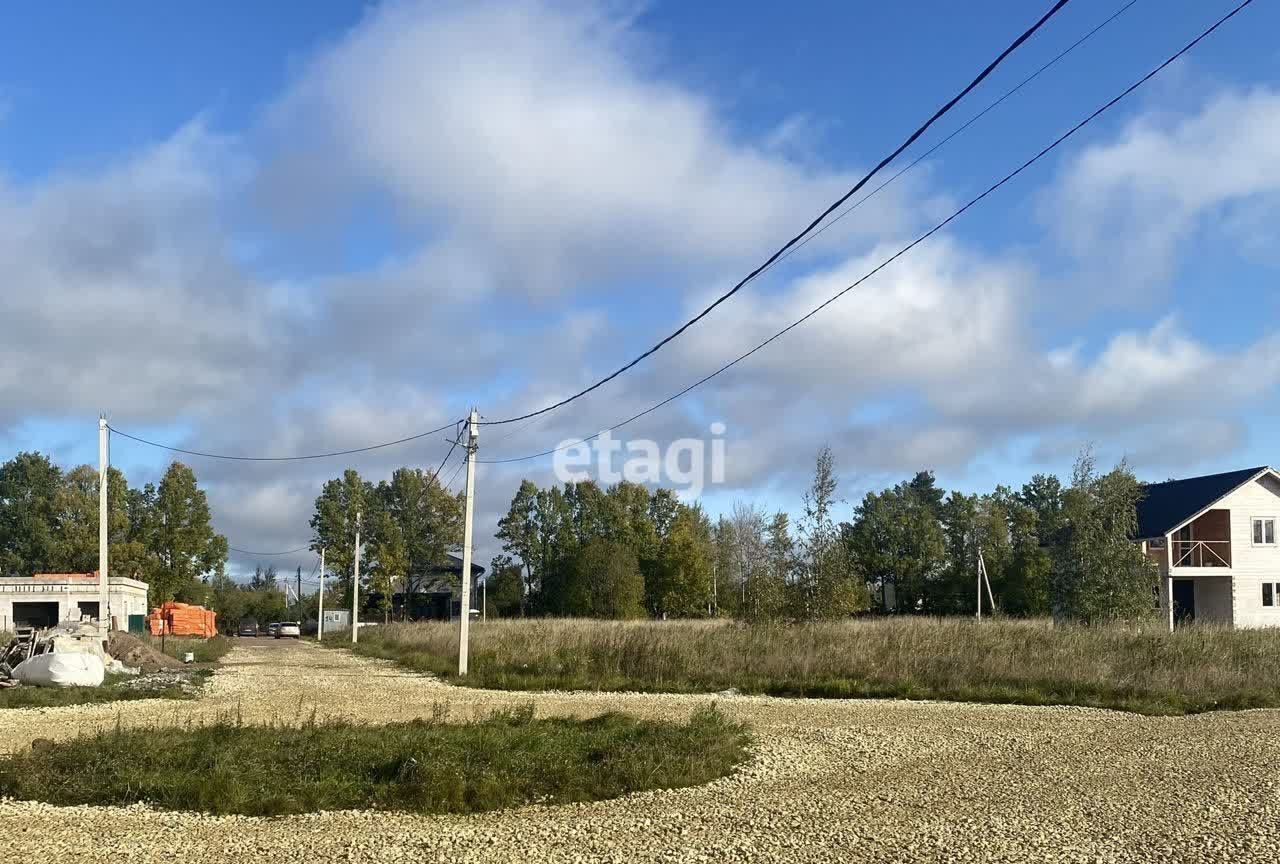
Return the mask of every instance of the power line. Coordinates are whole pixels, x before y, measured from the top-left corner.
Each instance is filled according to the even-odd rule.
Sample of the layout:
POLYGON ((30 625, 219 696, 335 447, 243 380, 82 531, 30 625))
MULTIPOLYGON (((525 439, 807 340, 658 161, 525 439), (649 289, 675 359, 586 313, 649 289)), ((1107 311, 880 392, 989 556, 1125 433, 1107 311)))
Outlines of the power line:
POLYGON ((443 426, 391 441, 351 449, 321 453, 289 456, 245 456, 205 452, 186 449, 160 443, 137 436, 108 425, 110 431, 137 442, 172 452, 199 457, 237 461, 262 462, 277 462, 310 460, 357 454, 394 446, 416 440, 456 427, 457 420, 443 426))
POLYGON ((762 271, 761 275, 808 244, 880 192, 965 131, 987 114, 1003 103, 1079 47, 1137 3, 1139 0, 1129 0, 1125 4, 1035 71, 1022 80, 950 133, 896 172, 866 195, 851 204, 832 219, 820 227, 762 271))
POLYGON ((1012 180, 1054 150, 1080 130, 1131 94, 1188 52, 1254 1, 1244 0, 1175 53, 1093 112, 1036 154, 943 220, 890 256, 864 275, 765 340, 714 371, 663 400, 609 428, 571 443, 525 456, 476 461, 488 464, 501 464, 532 460, 587 443, 605 433, 614 431, 672 402, 743 361, 811 318, 949 224, 971 208, 1012 180))
POLYGON ((228 551, 255 557, 270 557, 291 555, 310 550, 310 545, 295 549, 276 552, 260 552, 241 549, 234 547, 228 547, 228 551))
MULTIPOLYGON (((464 459, 458 463, 449 479, 444 486, 446 490, 450 489, 459 472, 466 463, 464 459)), ((487 460, 475 460, 478 462, 482 462, 487 460)))
MULTIPOLYGON (((1070 54, 1134 6, 1139 0, 1127 0, 1121 7, 1081 36, 1070 45, 970 118, 965 122, 877 186, 873 190, 854 202, 760 271, 762 275, 801 249, 901 177, 961 134, 1070 54)), ((521 432, 541 421, 537 416, 527 422, 508 431, 490 442, 496 444, 521 432)))
POLYGON ((586 395, 623 374, 671 342, 754 279, 792 248, 858 191, 878 173, 926 132, 930 127, 984 80, 1011 54, 1063 8, 1070 0, 1059 0, 1037 21, 1020 35, 978 74, 967 86, 934 112, 931 117, 844 194, 829 206, 802 231, 788 241, 764 262, 693 317, 653 346, 613 372, 574 394, 537 410, 513 417, 497 420, 482 420, 479 425, 501 425, 522 421, 557 409, 586 395))

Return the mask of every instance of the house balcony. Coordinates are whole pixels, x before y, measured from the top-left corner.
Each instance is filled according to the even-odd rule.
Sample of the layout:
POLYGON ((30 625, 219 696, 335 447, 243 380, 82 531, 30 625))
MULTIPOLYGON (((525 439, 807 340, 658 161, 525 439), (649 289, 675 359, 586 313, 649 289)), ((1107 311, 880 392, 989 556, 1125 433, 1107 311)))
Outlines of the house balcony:
POLYGON ((1232 569, 1232 552, 1230 511, 1225 509, 1214 509, 1206 512, 1194 521, 1177 532, 1170 540, 1170 565, 1173 571, 1189 575, 1186 571, 1219 572, 1232 569))
POLYGON ((1173 540, 1171 546, 1171 560, 1173 569, 1194 568, 1231 568, 1231 542, 1227 540, 1173 540))

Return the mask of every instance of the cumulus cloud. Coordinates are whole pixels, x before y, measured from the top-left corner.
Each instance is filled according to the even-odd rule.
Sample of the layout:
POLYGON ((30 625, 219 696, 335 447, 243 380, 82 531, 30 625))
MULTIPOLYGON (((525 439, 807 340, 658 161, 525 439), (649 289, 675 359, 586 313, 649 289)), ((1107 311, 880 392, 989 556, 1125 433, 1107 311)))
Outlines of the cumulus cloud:
MULTIPOLYGON (((448 2, 383 4, 301 66, 258 129, 224 138, 199 121, 103 169, 0 186, 0 276, 9 287, 0 328, 0 428, 19 417, 82 418, 105 407, 127 428, 178 428, 181 445, 220 453, 283 455, 360 447, 446 424, 476 402, 487 416, 510 416, 560 399, 615 368, 663 329, 699 309, 851 183, 849 167, 815 161, 808 118, 779 118, 774 132, 745 138, 713 95, 676 80, 637 24, 599 4, 448 2), (400 222, 369 262, 340 268, 271 258, 282 222, 264 226, 244 211, 243 200, 263 201, 307 231, 319 212, 358 220, 371 200, 392 205, 400 222)), ((1076 333, 1034 323, 1050 277, 1020 254, 948 234, 931 239, 796 330, 691 395, 629 425, 619 437, 706 437, 712 420, 728 424, 726 492, 748 496, 802 487, 817 447, 830 443, 847 478, 889 479, 925 467, 956 471, 1030 440, 1031 460, 1063 461, 1083 442, 1171 472, 1240 446, 1248 435, 1238 415, 1271 392, 1280 368, 1280 340, 1228 345, 1201 337, 1176 314, 1076 333)), ((1220 95, 1192 114, 1140 118, 1071 161, 1046 196, 1050 229, 1081 260, 1105 260, 1112 281, 1072 273, 1073 292, 1159 282, 1176 266, 1179 246, 1209 223, 1265 258, 1267 220, 1276 207, 1279 97, 1262 89, 1220 95)), ((527 424, 483 430, 482 458, 529 454, 616 424, 717 368, 869 271, 947 194, 925 170, 857 213, 633 372, 564 410, 527 424)), ((319 486, 349 466, 376 481, 403 464, 434 468, 448 447, 446 434, 334 461, 257 464, 190 459, 210 494, 217 524, 239 548, 270 550, 303 546, 319 486)), ((496 551, 491 532, 522 477, 553 483, 550 459, 481 466, 477 502, 480 559, 496 551)), ((233 566, 251 571, 256 560, 233 555, 233 566)))
POLYGON ((26 184, 0 182, 0 280, 6 287, 0 327, 0 426, 23 416, 89 416, 106 407, 134 417, 157 420, 210 409, 249 391, 278 372, 281 358, 271 350, 272 333, 285 312, 273 302, 270 288, 254 280, 235 259, 232 239, 222 222, 221 204, 245 168, 229 144, 196 121, 148 149, 96 173, 65 174, 26 184))
POLYGON ((1231 90, 1218 93, 1195 112, 1146 112, 1130 122, 1114 140, 1095 144, 1070 161, 1058 183, 1046 199, 1045 216, 1066 248, 1081 260, 1085 273, 1080 283, 1092 286, 1098 297, 1144 297, 1169 279, 1188 240, 1204 229, 1218 231, 1237 244, 1257 247, 1257 215, 1274 211, 1280 203, 1280 91, 1268 86, 1245 91, 1231 90))
MULTIPOLYGON (((404 219, 432 227, 452 245, 469 252, 478 271, 491 270, 497 284, 518 293, 560 293, 593 278, 669 272, 672 264, 737 262, 786 237, 852 182, 845 172, 810 167, 781 153, 775 138, 754 145, 737 137, 711 98, 663 77, 630 21, 610 14, 604 5, 485 1, 476 3, 388 4, 373 10, 352 33, 313 60, 273 110, 269 123, 285 152, 265 182, 275 198, 305 205, 317 194, 332 196, 335 185, 379 189, 396 203, 404 219), (317 156, 297 159, 298 144, 317 156)), ((876 235, 906 219, 895 195, 889 192, 850 217, 831 239, 876 235)))

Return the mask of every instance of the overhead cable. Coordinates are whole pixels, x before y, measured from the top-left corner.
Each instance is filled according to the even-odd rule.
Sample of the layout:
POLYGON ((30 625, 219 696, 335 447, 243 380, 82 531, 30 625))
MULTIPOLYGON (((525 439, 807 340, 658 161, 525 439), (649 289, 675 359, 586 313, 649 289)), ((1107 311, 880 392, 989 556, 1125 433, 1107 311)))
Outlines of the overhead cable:
POLYGON ((608 432, 615 431, 678 399, 741 362, 808 320, 932 236, 977 204, 1025 171, 1100 116, 1130 95, 1192 49, 1254 1, 1244 0, 1168 58, 1068 130, 1033 156, 947 217, 887 258, 861 277, 754 347, 676 393, 636 414, 606 429, 568 444, 524 456, 476 461, 492 465, 532 460, 587 443, 608 432))
POLYGON ((109 425, 110 431, 129 439, 143 444, 172 452, 199 457, 225 460, 257 462, 277 462, 310 460, 357 454, 394 446, 416 440, 456 427, 457 421, 453 421, 445 425, 423 432, 386 442, 351 449, 310 454, 283 456, 248 456, 205 452, 182 448, 146 439, 123 431, 109 425))
POLYGON ((1057 0, 1052 7, 1008 46, 959 92, 938 109, 901 144, 805 227, 761 264, 697 314, 650 348, 603 378, 569 396, 534 411, 503 419, 480 421, 480 425, 488 426, 514 423, 551 412, 590 393, 628 371, 678 337, 732 296, 800 242, 832 213, 866 185, 875 175, 904 151, 984 80, 1011 54, 1063 8, 1070 0, 1057 0))

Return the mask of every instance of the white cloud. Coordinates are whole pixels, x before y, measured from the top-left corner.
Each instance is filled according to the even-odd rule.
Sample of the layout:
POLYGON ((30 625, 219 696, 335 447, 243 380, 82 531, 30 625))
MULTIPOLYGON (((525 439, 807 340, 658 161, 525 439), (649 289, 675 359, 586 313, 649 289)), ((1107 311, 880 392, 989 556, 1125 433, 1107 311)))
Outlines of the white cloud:
POLYGON ((1131 121, 1114 141, 1093 145, 1072 160, 1046 201, 1045 216, 1067 249, 1084 262, 1081 283, 1092 287, 1098 297, 1142 297, 1169 278, 1189 240, 1203 227, 1221 231, 1237 244, 1256 245, 1256 228, 1249 214, 1274 211, 1280 191, 1280 92, 1268 86, 1246 91, 1222 91, 1194 113, 1151 112, 1131 121), (1233 215, 1228 206, 1242 208, 1233 215))
POLYGON ((254 390, 281 369, 270 345, 279 310, 271 307, 262 288, 234 260, 219 208, 244 167, 227 143, 196 121, 153 147, 95 174, 62 175, 20 186, 0 181, 0 281, 6 286, 0 328, 0 426, 22 416, 91 416, 105 408, 147 420, 203 411, 254 390))
MULTIPOLYGON (((356 29, 310 64, 273 110, 270 122, 283 155, 267 184, 275 193, 306 202, 340 184, 381 189, 408 220, 428 224, 511 290, 539 294, 579 288, 581 281, 612 275, 667 272, 671 266, 742 261, 780 243, 852 182, 843 172, 810 168, 781 154, 767 141, 757 145, 738 139, 709 97, 662 77, 639 46, 642 36, 598 4, 569 5, 531 0, 487 2, 395 3, 376 8, 356 29), (297 148, 323 155, 297 160, 297 148)), ((892 189, 845 221, 825 242, 890 230, 904 219, 892 189)))

